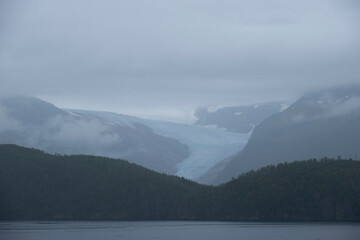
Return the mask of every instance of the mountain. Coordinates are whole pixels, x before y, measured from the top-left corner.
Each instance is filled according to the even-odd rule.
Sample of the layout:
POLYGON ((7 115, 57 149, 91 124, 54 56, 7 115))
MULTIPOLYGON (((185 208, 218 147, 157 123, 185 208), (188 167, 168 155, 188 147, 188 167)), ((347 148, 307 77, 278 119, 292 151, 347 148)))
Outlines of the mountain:
POLYGON ((284 111, 273 115, 263 121, 254 129, 253 133, 243 151, 231 159, 223 171, 213 183, 221 183, 252 169, 256 169, 271 164, 304 159, 328 157, 335 158, 339 156, 350 158, 356 158, 360 157, 360 86, 351 86, 349 87, 340 87, 306 94, 284 111))
POLYGON ((70 154, 86 154, 125 159, 156 171, 185 177, 193 180, 197 180, 224 159, 233 155, 244 147, 250 136, 249 134, 233 133, 218 129, 137 118, 132 116, 107 112, 69 109, 60 109, 51 104, 36 98, 34 97, 14 97, 0 98, 0 143, 11 143, 23 146, 37 148, 51 153, 70 154))
POLYGON ((213 220, 244 221, 360 221, 360 161, 322 159, 321 161, 311 160, 265 167, 257 171, 251 171, 230 182, 217 187, 205 186, 181 178, 158 173, 119 159, 80 155, 63 156, 47 154, 38 150, 9 145, 0 145, 0 220, 213 220))
POLYGON ((211 126, 224 129, 231 132, 242 133, 244 134, 249 133, 261 122, 268 117, 283 110, 286 106, 285 104, 277 103, 266 103, 262 104, 258 104, 246 106, 237 106, 218 108, 214 109, 210 107, 198 109, 195 113, 195 115, 198 119, 195 123, 196 125, 205 126, 211 126))
POLYGON ((10 143, 28 147, 35 147, 50 153, 73 154, 87 154, 127 159, 133 162, 154 170, 171 174, 175 174, 177 171, 176 165, 189 156, 189 151, 187 146, 178 142, 177 140, 164 137, 156 134, 148 127, 140 123, 129 123, 115 124, 104 119, 87 114, 76 114, 60 109, 53 105, 33 97, 28 97, 18 96, 16 97, 8 97, 0 99, 0 143, 10 143))

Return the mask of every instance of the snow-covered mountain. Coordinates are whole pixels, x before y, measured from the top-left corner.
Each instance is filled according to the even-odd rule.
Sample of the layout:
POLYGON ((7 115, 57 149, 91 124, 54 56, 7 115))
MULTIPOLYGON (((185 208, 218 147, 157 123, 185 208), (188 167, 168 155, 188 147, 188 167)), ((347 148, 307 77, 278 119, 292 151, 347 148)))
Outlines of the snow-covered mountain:
POLYGON ((248 134, 233 133, 218 129, 159 121, 143 119, 115 113, 79 110, 60 109, 53 105, 33 97, 8 97, 0 99, 0 143, 11 143, 23 146, 38 148, 51 153, 70 154, 87 154, 121 158, 160 172, 182 176, 190 179, 197 180, 221 161, 239 152, 245 145, 250 135, 248 134))
POLYGON ((240 152, 247 142, 251 134, 243 134, 227 132, 221 129, 174 123, 162 121, 143 119, 130 116, 107 112, 76 110, 67 110, 73 114, 83 115, 89 115, 103 119, 111 123, 126 126, 133 126, 137 124, 142 124, 150 128, 156 134, 170 139, 174 139, 185 145, 189 148, 189 156, 182 161, 176 164, 177 171, 176 175, 185 177, 189 179, 196 180, 206 173, 222 160, 240 152))
POLYGON ((261 104, 257 104, 246 106, 215 107, 211 107, 201 108, 196 111, 195 115, 198 119, 195 124, 197 125, 204 126, 221 128, 231 132, 242 133, 244 134, 249 133, 261 122, 268 117, 285 109, 288 104, 280 103, 265 103, 261 104))
POLYGON ((360 86, 340 87, 306 94, 284 111, 271 116, 259 124, 254 130, 252 135, 243 151, 231 159, 217 179, 212 183, 221 183, 252 169, 256 169, 271 164, 316 158, 328 157, 335 158, 339 156, 347 158, 354 158, 358 159, 360 156, 360 86))

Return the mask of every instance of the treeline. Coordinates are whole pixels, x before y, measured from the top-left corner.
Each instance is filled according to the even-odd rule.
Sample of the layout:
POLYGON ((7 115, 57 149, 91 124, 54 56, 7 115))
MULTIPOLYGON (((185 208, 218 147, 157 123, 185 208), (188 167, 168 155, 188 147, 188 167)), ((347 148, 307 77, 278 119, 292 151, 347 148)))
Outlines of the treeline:
POLYGON ((161 174, 122 160, 91 156, 78 155, 64 156, 47 154, 38 150, 9 145, 0 145, 0 220, 215 220, 256 221, 360 221, 360 161, 324 159, 320 161, 311 160, 271 166, 244 174, 229 182, 217 187, 201 185, 183 178, 161 174))

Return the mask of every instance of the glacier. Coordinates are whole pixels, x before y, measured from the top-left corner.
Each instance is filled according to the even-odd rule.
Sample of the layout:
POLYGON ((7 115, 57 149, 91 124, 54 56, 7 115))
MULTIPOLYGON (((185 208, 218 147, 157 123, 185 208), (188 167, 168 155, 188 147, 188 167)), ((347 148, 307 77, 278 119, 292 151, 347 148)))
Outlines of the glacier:
POLYGON ((67 110, 70 112, 75 113, 81 111, 82 114, 86 113, 106 120, 113 123, 132 127, 134 123, 140 123, 147 126, 156 134, 169 138, 175 139, 188 146, 190 153, 188 157, 181 162, 177 164, 177 171, 176 175, 182 177, 195 181, 205 174, 219 162, 239 152, 243 149, 249 138, 251 133, 244 134, 240 133, 229 132, 223 129, 217 128, 210 128, 196 125, 184 124, 156 120, 144 119, 115 113, 94 111, 78 110, 67 110))

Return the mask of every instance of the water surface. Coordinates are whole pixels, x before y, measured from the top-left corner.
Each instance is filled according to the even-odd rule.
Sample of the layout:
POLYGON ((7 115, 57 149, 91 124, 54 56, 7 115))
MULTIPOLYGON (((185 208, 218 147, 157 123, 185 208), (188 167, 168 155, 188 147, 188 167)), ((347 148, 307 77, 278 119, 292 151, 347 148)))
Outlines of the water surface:
POLYGON ((119 222, 80 222, 71 221, 67 222, 49 221, 30 221, 28 222, 0 222, 0 240, 58 240, 62 239, 71 240, 111 240, 116 239, 135 240, 152 239, 160 240, 165 239, 178 240, 207 239, 205 240, 248 239, 255 240, 259 239, 276 240, 280 239, 303 240, 360 240, 360 223, 277 223, 211 222, 189 222, 175 221, 119 222))

